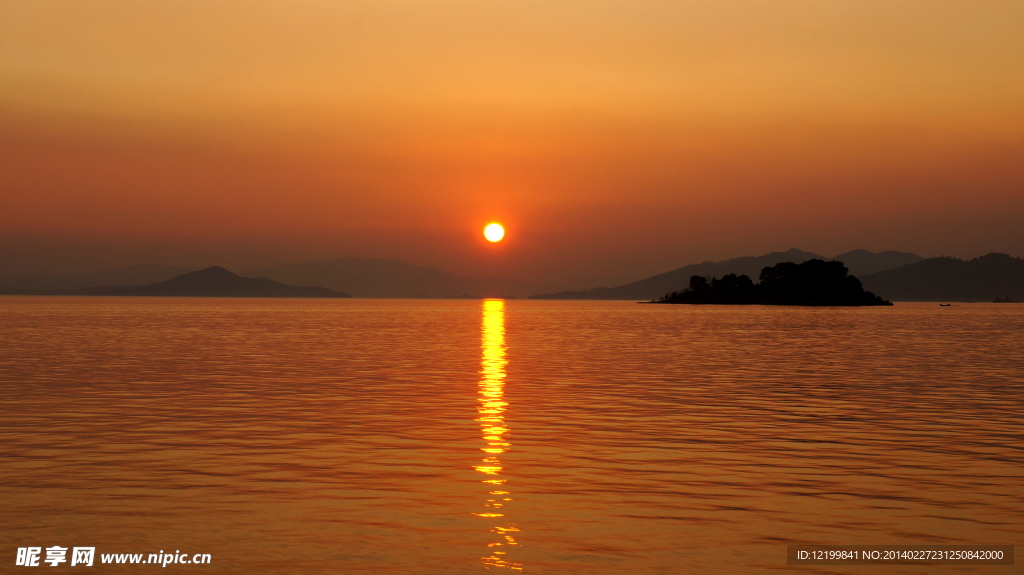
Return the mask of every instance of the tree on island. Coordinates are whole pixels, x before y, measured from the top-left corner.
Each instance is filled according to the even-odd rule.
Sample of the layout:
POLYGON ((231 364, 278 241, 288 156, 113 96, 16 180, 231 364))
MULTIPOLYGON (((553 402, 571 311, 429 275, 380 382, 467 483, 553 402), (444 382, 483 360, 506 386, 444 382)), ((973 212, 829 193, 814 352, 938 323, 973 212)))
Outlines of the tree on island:
POLYGON ((859 306, 892 305, 892 303, 864 290, 859 279, 848 274, 848 270, 842 262, 813 259, 802 263, 784 262, 762 269, 757 285, 746 275, 729 274, 721 278, 692 276, 688 288, 681 292, 673 292, 653 301, 655 303, 750 305, 859 306))

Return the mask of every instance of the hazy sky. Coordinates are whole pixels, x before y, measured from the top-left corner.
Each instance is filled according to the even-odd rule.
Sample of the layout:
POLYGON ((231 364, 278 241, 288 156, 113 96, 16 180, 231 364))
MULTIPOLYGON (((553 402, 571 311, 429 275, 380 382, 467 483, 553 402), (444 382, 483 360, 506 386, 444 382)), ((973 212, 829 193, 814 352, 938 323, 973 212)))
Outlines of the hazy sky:
POLYGON ((862 247, 972 257, 991 251, 1024 254, 1024 1, 866 1, 430 0, 315 1, 221 0, 6 0, 0 4, 0 274, 86 270, 134 263, 217 264, 243 269, 288 261, 345 256, 397 258, 468 275, 500 275, 574 288, 619 283, 699 261, 798 247, 828 255, 862 247), (479 231, 491 219, 508 224, 508 238, 500 247, 485 246, 479 231))

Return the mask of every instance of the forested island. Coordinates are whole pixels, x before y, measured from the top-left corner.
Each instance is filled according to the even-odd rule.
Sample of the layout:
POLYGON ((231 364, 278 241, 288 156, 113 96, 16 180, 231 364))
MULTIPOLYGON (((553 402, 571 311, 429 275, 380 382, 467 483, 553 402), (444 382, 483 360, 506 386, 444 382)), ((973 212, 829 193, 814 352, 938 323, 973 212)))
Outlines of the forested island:
POLYGON ((769 305, 830 306, 868 306, 893 305, 889 301, 863 289, 861 281, 848 273, 848 269, 842 262, 813 259, 801 263, 785 262, 762 268, 757 285, 746 275, 729 274, 719 278, 694 275, 690 278, 689 287, 681 292, 673 292, 648 303, 686 304, 769 305))

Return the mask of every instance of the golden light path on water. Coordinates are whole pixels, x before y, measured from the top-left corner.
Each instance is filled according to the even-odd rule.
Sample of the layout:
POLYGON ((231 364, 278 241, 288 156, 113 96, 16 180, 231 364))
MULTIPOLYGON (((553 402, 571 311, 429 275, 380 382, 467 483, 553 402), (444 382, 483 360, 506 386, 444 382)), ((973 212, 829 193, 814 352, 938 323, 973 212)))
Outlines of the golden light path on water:
POLYGON ((504 322, 505 300, 483 300, 482 307, 481 343, 482 350, 478 405, 478 417, 485 446, 481 448, 485 455, 479 465, 473 467, 487 477, 481 481, 489 487, 489 497, 485 504, 486 511, 473 514, 493 521, 490 531, 496 535, 496 541, 488 544, 489 554, 481 559, 485 567, 498 567, 521 571, 522 565, 507 559, 508 547, 518 545, 513 535, 520 530, 507 519, 503 509, 507 502, 512 501, 505 479, 501 477, 502 467, 499 455, 508 451, 511 445, 506 437, 509 431, 504 416, 508 404, 504 399, 505 369, 507 365, 504 322))

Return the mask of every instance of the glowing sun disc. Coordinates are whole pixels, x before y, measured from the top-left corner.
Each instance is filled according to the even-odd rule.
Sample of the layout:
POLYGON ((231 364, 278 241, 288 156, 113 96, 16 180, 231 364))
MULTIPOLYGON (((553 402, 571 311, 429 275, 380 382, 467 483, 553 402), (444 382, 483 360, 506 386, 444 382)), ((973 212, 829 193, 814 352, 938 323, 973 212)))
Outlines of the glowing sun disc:
POLYGON ((496 223, 491 223, 484 228, 484 235, 487 240, 491 242, 498 242, 502 240, 505 234, 504 227, 496 223))

